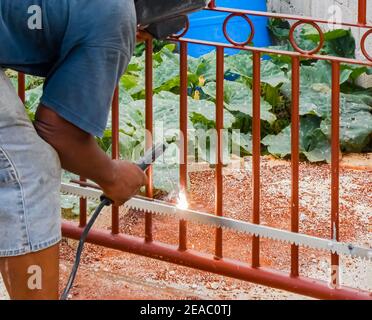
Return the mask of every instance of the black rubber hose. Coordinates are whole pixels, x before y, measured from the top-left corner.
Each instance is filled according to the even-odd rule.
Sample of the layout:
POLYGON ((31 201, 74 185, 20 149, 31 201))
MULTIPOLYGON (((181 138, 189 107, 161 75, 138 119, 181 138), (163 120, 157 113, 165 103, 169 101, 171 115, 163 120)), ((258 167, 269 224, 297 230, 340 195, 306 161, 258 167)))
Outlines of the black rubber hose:
POLYGON ((60 299, 63 300, 67 300, 70 291, 74 282, 80 263, 81 256, 83 251, 85 242, 90 230, 104 207, 107 206, 111 205, 111 201, 109 199, 105 198, 100 203, 93 214, 88 223, 84 229, 84 230, 79 241, 79 243, 72 270, 70 275, 66 286, 62 294, 60 299))

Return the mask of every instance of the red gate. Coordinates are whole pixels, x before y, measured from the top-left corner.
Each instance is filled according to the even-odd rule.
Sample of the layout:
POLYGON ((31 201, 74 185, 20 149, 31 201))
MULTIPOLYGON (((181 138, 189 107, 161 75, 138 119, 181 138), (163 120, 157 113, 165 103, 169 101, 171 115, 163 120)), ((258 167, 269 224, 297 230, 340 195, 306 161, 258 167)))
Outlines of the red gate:
MULTIPOLYGON (((339 166, 340 146, 339 142, 340 118, 340 64, 345 63, 359 65, 372 66, 372 57, 366 48, 366 40, 372 33, 372 25, 368 24, 366 18, 367 0, 358 0, 358 23, 336 23, 339 25, 359 28, 364 34, 360 45, 366 61, 322 55, 318 54, 324 43, 324 35, 319 25, 333 23, 325 20, 284 14, 231 9, 218 7, 213 0, 207 10, 213 10, 230 14, 223 25, 225 36, 229 44, 210 42, 184 38, 187 29, 183 34, 172 39, 180 44, 180 129, 187 140, 187 104, 188 86, 187 71, 189 43, 213 46, 216 48, 217 61, 216 66, 216 130, 223 130, 224 86, 224 49, 233 48, 253 52, 253 127, 252 131, 253 141, 253 175, 252 179, 253 223, 260 224, 260 150, 261 146, 260 125, 261 57, 266 54, 284 55, 290 57, 292 65, 292 94, 291 169, 292 176, 291 199, 291 231, 299 232, 299 112, 300 90, 300 59, 316 59, 330 61, 332 68, 332 122, 331 126, 332 146, 331 175, 331 239, 339 240, 339 166), (236 15, 250 21, 249 16, 260 16, 287 19, 294 22, 290 32, 290 40, 295 51, 285 51, 247 46, 248 42, 238 43, 231 39, 227 32, 227 22, 236 15), (300 24, 310 24, 318 30, 320 37, 319 46, 311 51, 304 51, 295 43, 294 32, 300 24)), ((299 263, 299 246, 291 245, 291 272, 287 274, 276 270, 260 267, 260 238, 252 236, 252 254, 251 265, 241 261, 223 258, 222 230, 217 228, 215 235, 215 255, 207 255, 187 248, 187 224, 182 220, 179 225, 179 247, 164 243, 153 241, 152 215, 147 213, 145 219, 145 238, 131 236, 119 232, 119 209, 114 207, 112 211, 112 232, 94 229, 87 238, 90 243, 149 257, 234 278, 323 299, 372 299, 371 293, 347 287, 333 289, 325 282, 300 276, 299 263)), ((146 45, 146 129, 152 133, 153 119, 153 66, 152 55, 153 47, 152 38, 145 34, 138 35, 146 45)), ((215 176, 215 215, 223 216, 222 153, 222 140, 218 134, 217 152, 219 156, 215 176)), ((65 237, 79 239, 87 218, 87 205, 85 199, 80 199, 80 225, 69 222, 63 223, 63 233, 65 237)), ((119 103, 117 90, 113 99, 112 118, 113 141, 112 156, 115 160, 119 158, 119 103)), ((180 187, 185 190, 187 182, 187 145, 185 141, 180 168, 180 187)), ((19 94, 24 102, 24 75, 19 76, 19 94)), ((151 198, 153 194, 152 173, 150 169, 147 196, 151 198)), ((330 258, 333 266, 339 266, 339 256, 333 253, 330 258)), ((148 138, 146 142, 147 147, 152 146, 152 141, 148 138)), ((254 33, 254 26, 250 23, 251 27, 251 38, 254 33)))

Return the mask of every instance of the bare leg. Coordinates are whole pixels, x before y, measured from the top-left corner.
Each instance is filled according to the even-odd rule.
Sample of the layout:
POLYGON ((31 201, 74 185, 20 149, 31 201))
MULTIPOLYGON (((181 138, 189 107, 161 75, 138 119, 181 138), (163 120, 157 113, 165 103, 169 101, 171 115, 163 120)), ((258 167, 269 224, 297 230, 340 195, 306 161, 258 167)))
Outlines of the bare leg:
POLYGON ((0 258, 0 270, 11 299, 18 300, 58 300, 59 278, 59 244, 41 251, 21 256, 13 257, 0 258))

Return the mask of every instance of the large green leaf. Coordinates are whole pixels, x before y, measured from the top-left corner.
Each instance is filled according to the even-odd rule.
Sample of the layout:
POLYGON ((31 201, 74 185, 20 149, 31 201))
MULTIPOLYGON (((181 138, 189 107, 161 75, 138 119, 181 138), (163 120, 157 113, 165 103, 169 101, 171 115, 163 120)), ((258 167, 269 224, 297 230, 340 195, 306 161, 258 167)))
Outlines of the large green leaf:
MULTIPOLYGON (((369 97, 364 95, 341 94, 340 95, 340 141, 343 151, 350 152, 361 152, 369 143, 372 132, 372 108, 364 102, 370 102, 369 97)), ((322 132, 330 138, 331 100, 331 89, 325 84, 316 83, 307 87, 302 87, 300 99, 300 115, 315 115, 324 120, 321 127, 322 132)), ((314 141, 318 140, 314 136, 314 141)))
POLYGON ((290 154, 291 154, 290 137, 290 130, 291 130, 290 126, 288 126, 281 132, 277 135, 267 135, 262 141, 262 143, 268 147, 268 152, 272 154, 280 157, 284 157, 290 154))
POLYGON ((178 145, 174 143, 169 145, 163 156, 158 159, 153 166, 153 179, 155 188, 169 192, 178 190, 179 184, 179 150, 178 145))
MULTIPOLYGON (((179 55, 174 52, 175 46, 174 44, 170 44, 164 46, 161 50, 153 55, 153 87, 155 92, 165 91, 169 91, 176 87, 179 87, 179 55)), ((145 88, 145 55, 144 53, 139 57, 133 57, 128 67, 127 72, 121 79, 121 85, 130 95, 134 97, 139 94, 140 94, 139 98, 142 99, 145 88)))
POLYGON ((216 79, 216 53, 217 52, 213 51, 209 53, 198 58, 194 58, 190 57, 188 59, 188 69, 190 73, 195 75, 196 78, 202 77, 207 81, 212 81, 216 79))
MULTIPOLYGON (((60 198, 61 202, 61 208, 63 218, 72 219, 78 218, 79 214, 80 214, 79 209, 79 198, 75 196, 61 194, 60 198)), ((61 175, 62 182, 68 183, 73 179, 78 180, 79 178, 78 176, 69 172, 65 170, 62 170, 62 177, 61 175)), ((88 203, 88 207, 87 209, 88 213, 91 212, 97 207, 98 203, 97 201, 89 200, 88 199, 87 205, 88 203)))
MULTIPOLYGON (((310 129, 306 135, 306 128, 304 128, 299 132, 303 131, 306 136, 302 140, 301 138, 302 143, 300 144, 301 148, 301 152, 305 155, 310 162, 320 162, 324 161, 331 162, 331 146, 329 141, 323 132, 318 128, 310 129)), ((301 135, 302 137, 302 132, 301 135)))
MULTIPOLYGON (((332 68, 330 63, 326 61, 322 60, 318 60, 318 61, 314 63, 309 66, 302 66, 300 71, 301 81, 301 86, 306 87, 310 84, 320 83, 324 83, 330 86, 332 83, 332 68)), ((345 83, 350 77, 353 72, 350 68, 342 68, 340 75, 340 84, 345 83)))
POLYGON ((291 27, 289 22, 283 19, 275 18, 270 18, 269 21, 268 27, 275 40, 279 42, 285 41, 289 38, 290 28, 291 27))
POLYGON ((281 68, 269 60, 263 60, 261 64, 261 82, 268 84, 273 87, 276 87, 284 83, 288 83, 288 78, 281 68))
MULTIPOLYGON (((351 58, 355 58, 356 43, 351 31, 343 29, 335 29, 323 33, 324 39, 325 40, 324 45, 320 52, 322 54, 351 58)), ((273 18, 275 19, 270 19, 268 27, 271 32, 276 43, 282 46, 281 48, 277 47, 277 49, 283 49, 286 51, 293 49, 289 42, 289 36, 290 24, 285 20, 273 18)), ((320 40, 319 32, 313 27, 309 25, 303 25, 301 29, 299 27, 295 33, 295 39, 298 46, 304 50, 312 50, 317 46, 320 40)), ((288 57, 282 56, 278 58, 288 61, 289 62, 288 57)), ((276 56, 274 59, 278 59, 276 56)))
POLYGON ((346 93, 342 94, 343 98, 348 102, 351 102, 359 104, 365 104, 371 106, 372 106, 372 88, 367 89, 353 90, 352 93, 346 93))
POLYGON ((237 54, 225 57, 225 69, 227 72, 236 74, 240 76, 247 76, 251 78, 252 76, 253 65, 252 58, 252 53, 248 51, 241 51, 237 53, 237 54))
POLYGON ((132 161, 136 161, 143 155, 144 145, 144 137, 143 135, 139 136, 136 135, 132 136, 122 133, 124 132, 119 132, 119 138, 120 156, 124 159, 132 161))
POLYGON ((232 150, 238 150, 240 147, 240 152, 237 153, 233 152, 239 156, 240 156, 248 154, 252 154, 252 136, 250 133, 246 133, 246 134, 239 131, 232 133, 231 138, 232 146, 232 150))
MULTIPOLYGON (((324 47, 322 49, 322 53, 328 55, 344 57, 351 58, 355 58, 355 54, 356 44, 355 40, 350 30, 340 29, 336 29, 324 33, 324 37, 325 41, 324 47)), ((310 40, 314 42, 319 42, 320 38, 319 33, 314 29, 312 30, 308 30, 304 35, 305 38, 310 40)))
MULTIPOLYGON (((301 87, 300 106, 300 115, 313 114, 323 118, 328 118, 331 111, 331 96, 332 92, 331 87, 331 67, 329 63, 324 61, 319 61, 308 66, 302 66, 301 69, 300 89, 301 87)), ((340 93, 341 101, 341 111, 344 112, 352 109, 354 113, 362 110, 369 111, 372 109, 367 104, 371 104, 372 100, 368 90, 361 90, 353 94, 348 94, 340 93)), ((340 84, 345 83, 353 71, 349 69, 342 69, 340 75, 340 84)), ((280 91, 289 99, 291 99, 291 88, 289 84, 284 84, 280 91)))
POLYGON ((316 34, 317 30, 311 25, 307 24, 304 24, 300 27, 296 28, 296 29, 293 34, 294 38, 295 41, 298 47, 305 51, 311 51, 317 47, 318 45, 317 41, 315 41, 307 35, 316 34))
MULTIPOLYGON (((154 96, 154 111, 156 120, 163 120, 167 127, 174 128, 179 128, 179 96, 170 92, 162 92, 154 96)), ((196 100, 188 96, 189 127, 191 128, 194 123, 195 122, 191 122, 191 118, 194 113, 204 118, 209 121, 215 122, 216 112, 216 105, 212 102, 205 100, 196 100)), ((224 127, 230 127, 235 120, 233 116, 229 111, 225 110, 224 115, 224 127)))
MULTIPOLYGON (((344 110, 342 113, 340 123, 340 140, 342 149, 346 152, 361 152, 370 140, 372 133, 372 114, 367 111, 353 111, 353 107, 348 110, 344 110)), ((327 118, 321 122, 321 129, 330 139, 331 135, 331 118, 327 118)))
MULTIPOLYGON (((239 54, 225 58, 225 62, 226 70, 228 71, 249 79, 252 81, 253 75, 253 62, 250 54, 243 51, 239 53, 239 54)), ((261 60, 261 82, 269 85, 273 87, 276 87, 288 81, 288 79, 286 75, 281 68, 269 60, 261 60)))
MULTIPOLYGON (((320 129, 320 119, 313 116, 301 117, 300 126, 300 152, 304 154, 310 162, 330 161, 330 144, 327 137, 320 129)), ((282 132, 277 135, 267 135, 261 142, 268 147, 268 151, 272 154, 280 157, 284 157, 291 154, 291 126, 287 126, 282 132)))
MULTIPOLYGON (((213 129, 206 130, 196 130, 189 134, 189 150, 195 150, 198 161, 206 161, 213 165, 217 163, 217 132, 213 129)), ((239 130, 225 130, 222 135, 222 141, 223 163, 227 165, 230 161, 233 154, 241 157, 252 153, 252 137, 250 133, 245 134, 239 130)))
MULTIPOLYGON (((340 112, 341 116, 340 125, 340 140, 343 150, 347 152, 361 152, 363 149, 369 143, 372 132, 372 107, 364 102, 371 102, 369 97, 365 95, 360 95, 346 94, 340 93, 340 112)), ((308 114, 317 116, 324 120, 321 128, 324 133, 329 136, 329 126, 331 115, 331 104, 332 106, 331 89, 325 84, 318 83, 301 88, 300 105, 300 114, 304 115, 308 114)))
POLYGON ((351 71, 349 80, 353 81, 354 83, 361 75, 366 74, 371 74, 372 70, 372 67, 363 66, 350 64, 342 64, 341 66, 341 70, 347 70, 347 69, 351 71))
POLYGON ((179 55, 173 52, 174 47, 165 46, 157 55, 161 58, 160 63, 155 67, 154 72, 154 88, 156 92, 165 91, 169 91, 175 87, 179 87, 179 55))
MULTIPOLYGON (((246 85, 242 83, 225 80, 224 85, 224 96, 225 106, 228 110, 233 111, 238 111, 252 117, 252 90, 246 85)), ((268 102, 261 98, 261 119, 270 123, 273 123, 276 119, 275 115, 269 111, 273 108, 268 102)), ((216 82, 209 82, 204 88, 203 86, 203 91, 207 94, 214 100, 216 99, 216 82)))
POLYGON ((40 85, 32 89, 26 91, 26 107, 30 112, 35 113, 39 104, 41 96, 42 96, 43 92, 43 85, 40 85))

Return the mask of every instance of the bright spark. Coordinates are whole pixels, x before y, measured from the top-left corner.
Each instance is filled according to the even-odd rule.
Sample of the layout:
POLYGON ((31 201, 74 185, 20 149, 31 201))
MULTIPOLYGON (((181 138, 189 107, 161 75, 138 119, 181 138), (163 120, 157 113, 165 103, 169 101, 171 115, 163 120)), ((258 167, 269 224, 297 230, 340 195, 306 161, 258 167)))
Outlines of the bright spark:
POLYGON ((188 209, 188 203, 185 193, 181 192, 180 191, 178 198, 177 208, 185 210, 186 209, 188 209))

